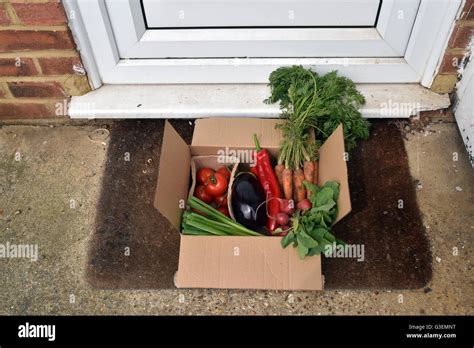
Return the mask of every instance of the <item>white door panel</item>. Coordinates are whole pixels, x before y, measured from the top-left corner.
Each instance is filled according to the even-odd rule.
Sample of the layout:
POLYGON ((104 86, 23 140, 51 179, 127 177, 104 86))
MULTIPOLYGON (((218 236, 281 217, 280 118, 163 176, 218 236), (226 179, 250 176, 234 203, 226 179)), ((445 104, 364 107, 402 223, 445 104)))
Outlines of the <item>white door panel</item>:
POLYGON ((380 0, 361 0, 357 1, 339 0, 196 0, 143 0, 143 6, 146 19, 149 28, 238 27, 283 27, 306 26, 375 26, 380 0))
MULTIPOLYGON (((370 0, 300 0, 293 3, 302 7, 294 14, 302 13, 307 6, 307 13, 315 12, 313 24, 324 23, 345 23, 346 27, 321 28, 313 27, 269 28, 264 26, 267 17, 271 19, 276 10, 270 6, 266 17, 261 14, 260 23, 257 17, 247 16, 237 10, 232 23, 244 26, 239 28, 195 28, 151 29, 146 26, 140 0, 106 0, 107 9, 121 59, 188 58, 228 58, 315 57, 403 57, 416 16, 420 0, 386 0, 382 2, 370 0), (372 24, 362 28, 351 25, 355 21, 372 24), (260 24, 258 28, 248 28, 249 23, 260 24), (325 20, 316 13, 327 13, 325 20), (379 12, 380 19, 376 20, 379 12), (338 7, 342 12, 337 12, 338 7), (352 16, 347 15, 352 11, 352 16)), ((143 5, 144 12, 155 19, 168 14, 169 20, 163 19, 163 26, 176 25, 174 17, 179 16, 178 7, 172 11, 166 11, 167 4, 172 4, 171 0, 144 0, 143 5), (150 4, 157 6, 153 11, 150 4), (159 6, 164 7, 160 13, 159 6), (176 10, 178 14, 171 15, 176 10)), ((268 6, 272 4, 294 4, 290 1, 262 0, 244 1, 243 6, 251 12, 252 6, 268 6)), ((210 26, 220 24, 221 18, 210 8, 208 13, 198 20, 210 26)), ((175 0, 176 4, 181 4, 184 9, 184 17, 196 7, 195 1, 175 0)), ((220 0, 222 9, 238 0, 220 0)), ((312 16, 304 16, 306 22, 311 20, 312 16)), ((212 3, 208 0, 204 4, 212 3)))
MULTIPOLYGON (((452 24, 460 8, 462 0, 383 0, 375 27, 287 28, 236 28, 151 29, 146 26, 141 0, 63 0, 71 13, 77 13, 77 20, 69 22, 79 41, 84 62, 92 61, 96 65, 93 69, 103 83, 118 84, 231 83, 267 83, 269 73, 280 66, 299 64, 310 67, 321 73, 334 69, 358 83, 401 83, 420 82, 425 86, 430 86, 438 62, 449 35, 452 24), (77 27, 83 29, 79 36, 77 27)), ((363 4, 364 0, 346 1, 363 4)))

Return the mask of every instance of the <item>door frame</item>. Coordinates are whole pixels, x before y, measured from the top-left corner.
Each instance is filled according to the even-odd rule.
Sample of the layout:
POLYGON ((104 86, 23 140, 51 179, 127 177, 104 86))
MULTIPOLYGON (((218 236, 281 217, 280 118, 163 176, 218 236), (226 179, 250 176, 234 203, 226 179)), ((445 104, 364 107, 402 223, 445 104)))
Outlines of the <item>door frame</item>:
POLYGON ((354 28, 335 27, 331 28, 209 28, 147 30, 140 0, 104 0, 120 58, 127 59, 202 58, 223 58, 244 56, 243 52, 251 52, 250 58, 287 58, 296 57, 300 58, 365 57, 373 57, 375 51, 378 57, 404 57, 410 35, 421 0, 386 0, 379 3, 380 11, 376 27, 354 28))
MULTIPOLYGON (((421 0, 416 19, 403 57, 365 58, 226 58, 156 59, 121 59, 114 34, 109 13, 104 0, 63 0, 66 7, 70 25, 94 87, 98 88, 102 83, 115 84, 170 84, 193 83, 266 83, 270 72, 280 66, 297 64, 310 67, 321 73, 335 70, 359 83, 420 83, 424 86, 430 87, 438 64, 462 1, 463 0, 421 0)), ((143 14, 131 11, 131 22, 123 23, 128 28, 127 40, 141 40, 145 32, 140 37, 140 30, 145 29, 136 26, 143 14), (135 29, 130 31, 130 25, 135 29)), ((382 19, 379 33, 389 35, 382 30, 388 30, 387 21, 382 19)), ((133 5, 137 0, 121 0, 123 4, 133 5)), ((390 2, 399 0, 383 0, 390 2)))

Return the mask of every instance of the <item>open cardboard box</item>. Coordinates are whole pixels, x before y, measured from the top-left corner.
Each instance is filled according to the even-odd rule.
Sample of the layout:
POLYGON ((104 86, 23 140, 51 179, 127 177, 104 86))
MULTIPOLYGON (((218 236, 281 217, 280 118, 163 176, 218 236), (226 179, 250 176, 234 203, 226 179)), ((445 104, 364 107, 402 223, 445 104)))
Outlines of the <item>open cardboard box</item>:
MULTIPOLYGON (((307 257, 303 260, 299 259, 297 251, 292 247, 284 249, 280 246, 281 237, 211 236, 201 236, 181 235, 178 270, 175 279, 175 285, 179 288, 212 288, 302 290, 323 290, 323 280, 320 256, 307 257)), ((254 149, 253 134, 257 134, 262 148, 266 148, 274 156, 278 156, 281 132, 274 127, 280 121, 276 119, 236 118, 210 118, 196 120, 192 143, 189 147, 170 124, 166 122, 163 139, 158 180, 154 203, 156 209, 174 225, 178 234, 181 230, 181 218, 189 192, 191 157, 196 156, 217 155, 219 150, 254 149)), ((321 185, 330 180, 334 180, 340 183, 340 194, 338 200, 338 220, 348 214, 351 208, 342 125, 340 125, 321 147, 319 153, 319 163, 318 184, 321 185)))

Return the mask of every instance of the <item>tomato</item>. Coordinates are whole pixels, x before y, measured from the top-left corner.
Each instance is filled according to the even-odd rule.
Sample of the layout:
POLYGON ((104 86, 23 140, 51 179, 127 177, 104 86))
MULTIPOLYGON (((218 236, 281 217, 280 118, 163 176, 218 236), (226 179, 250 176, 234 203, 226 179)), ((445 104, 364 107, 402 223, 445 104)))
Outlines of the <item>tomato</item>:
POLYGON ((214 198, 214 197, 209 194, 206 190, 204 185, 200 185, 196 187, 194 191, 194 196, 199 199, 208 204, 212 202, 214 198))
POLYGON ((222 195, 214 197, 214 201, 218 207, 224 206, 222 207, 227 207, 227 195, 226 193, 222 195))
POLYGON ((207 193, 214 197, 219 196, 223 194, 227 191, 228 182, 227 180, 222 174, 218 173, 215 173, 207 180, 205 189, 207 193))
POLYGON ((215 172, 222 174, 229 182, 231 174, 230 170, 226 167, 225 166, 220 168, 215 172))
POLYGON ((227 216, 230 217, 230 215, 227 207, 219 207, 217 210, 227 216))
POLYGON ((204 168, 199 169, 196 175, 196 178, 199 184, 201 185, 205 185, 208 179, 214 174, 214 170, 213 169, 204 167, 204 168))

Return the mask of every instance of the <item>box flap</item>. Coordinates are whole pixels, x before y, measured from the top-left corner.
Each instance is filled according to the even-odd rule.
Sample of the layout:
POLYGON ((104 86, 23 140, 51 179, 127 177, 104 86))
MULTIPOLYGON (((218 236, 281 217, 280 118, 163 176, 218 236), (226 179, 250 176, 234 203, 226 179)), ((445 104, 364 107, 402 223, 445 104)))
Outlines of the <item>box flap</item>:
POLYGON ((190 151, 189 147, 168 121, 166 121, 164 131, 160 159, 157 188, 155 192, 154 207, 166 218, 180 231, 182 213, 184 209, 188 194, 190 171, 190 151))
POLYGON ((204 119, 199 119, 195 121, 195 125, 192 143, 192 147, 217 147, 240 148, 254 148, 253 134, 255 133, 259 137, 260 143, 263 148, 278 147, 281 141, 281 132, 275 131, 275 125, 281 121, 277 119, 241 118, 208 118, 204 119))
POLYGON ((342 124, 340 124, 329 138, 324 143, 319 150, 318 184, 321 185, 328 181, 337 181, 340 185, 340 193, 338 201, 338 216, 336 221, 341 219, 351 211, 351 206, 347 168, 347 163, 345 159, 345 149, 342 124))
POLYGON ((179 268, 175 281, 178 288, 215 288, 248 289, 308 290, 321 290, 323 286, 321 268, 321 256, 308 257, 301 261, 295 249, 291 247, 282 250, 280 237, 273 237, 195 236, 183 235, 181 239, 179 263, 179 268))

